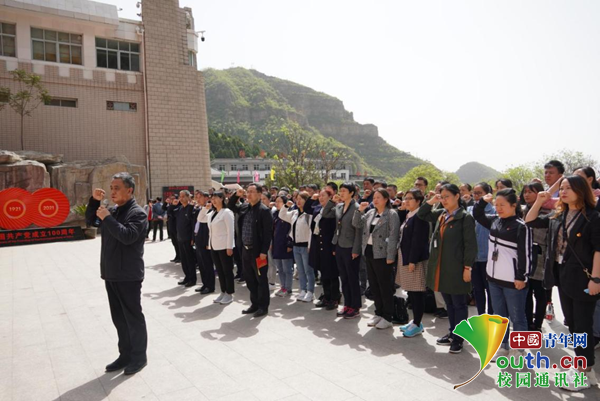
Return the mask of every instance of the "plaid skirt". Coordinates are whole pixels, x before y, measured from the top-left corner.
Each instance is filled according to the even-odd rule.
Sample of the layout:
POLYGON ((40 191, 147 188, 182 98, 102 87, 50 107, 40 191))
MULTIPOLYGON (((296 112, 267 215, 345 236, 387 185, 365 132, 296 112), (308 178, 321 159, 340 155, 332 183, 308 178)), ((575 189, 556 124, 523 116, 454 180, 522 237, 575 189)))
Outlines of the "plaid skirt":
POLYGON ((428 261, 423 261, 416 264, 414 272, 409 272, 408 265, 404 266, 399 265, 397 271, 396 280, 396 284, 400 285, 401 289, 408 291, 426 291, 426 281, 427 265, 428 261))

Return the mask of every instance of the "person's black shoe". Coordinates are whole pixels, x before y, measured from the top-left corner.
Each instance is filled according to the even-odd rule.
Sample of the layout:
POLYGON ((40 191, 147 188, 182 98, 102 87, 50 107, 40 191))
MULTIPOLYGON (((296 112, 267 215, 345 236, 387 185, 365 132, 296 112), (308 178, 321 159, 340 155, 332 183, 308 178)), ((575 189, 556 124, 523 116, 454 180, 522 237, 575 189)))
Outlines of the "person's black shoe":
POLYGON ((252 314, 258 311, 259 309, 256 307, 251 307, 242 311, 242 314, 252 314))
POLYGON ((204 295, 214 293, 214 289, 204 288, 204 289, 199 292, 204 295))
POLYGON ((463 348, 463 346, 462 342, 454 341, 453 341, 450 346, 449 353, 457 354, 461 352, 463 348))
POLYGON ((181 285, 186 285, 187 283, 187 281, 183 280, 180 281, 176 284, 181 285))
POLYGON ((336 302, 328 302, 325 308, 325 309, 329 311, 332 310, 337 310, 338 306, 338 303, 336 302))
POLYGON ((192 287, 196 285, 196 283, 194 282, 188 282, 184 284, 184 287, 192 287))
POLYGON ((125 367, 124 371, 124 375, 132 375, 140 371, 147 365, 147 361, 143 361, 139 362, 135 362, 131 363, 125 367))
POLYGON ((254 318, 257 318, 265 316, 268 314, 268 311, 263 309, 258 309, 253 315, 254 318))
POLYGON ((441 337, 436 340, 436 344, 439 345, 447 346, 451 346, 453 342, 453 338, 451 337, 451 333, 449 333, 441 337))
POLYGON ((125 368, 129 363, 128 361, 124 361, 119 358, 118 359, 111 363, 106 366, 105 369, 106 372, 111 372, 119 370, 125 368))
POLYGON ((245 283, 245 279, 243 277, 239 277, 241 278, 237 279, 237 282, 240 283, 245 283))
POLYGON ((315 307, 319 308, 323 308, 327 306, 328 302, 323 299, 319 300, 315 305, 315 307))
POLYGON ((171 260, 169 261, 171 262, 177 262, 177 260, 179 259, 175 258, 171 260))
POLYGON ((174 263, 181 263, 181 260, 180 259, 176 259, 175 258, 174 263))
POLYGON ((204 285, 195 289, 195 292, 201 292, 206 288, 204 285))

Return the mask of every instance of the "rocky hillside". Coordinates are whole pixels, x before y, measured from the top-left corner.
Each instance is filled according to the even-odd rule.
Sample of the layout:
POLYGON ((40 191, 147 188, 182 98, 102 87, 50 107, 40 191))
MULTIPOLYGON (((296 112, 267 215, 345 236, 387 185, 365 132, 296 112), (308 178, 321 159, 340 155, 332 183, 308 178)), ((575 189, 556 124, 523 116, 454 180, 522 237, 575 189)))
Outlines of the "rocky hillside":
POLYGON ((470 162, 461 166, 456 172, 462 183, 467 183, 474 184, 478 182, 484 181, 488 181, 492 179, 499 178, 501 175, 501 173, 494 169, 490 167, 480 163, 476 162, 470 162))
POLYGON ((316 137, 328 137, 350 148, 352 157, 355 161, 355 168, 361 172, 393 178, 402 176, 413 167, 422 164, 423 161, 390 145, 378 135, 377 126, 370 124, 361 124, 354 121, 353 114, 345 109, 343 103, 339 99, 292 82, 268 76, 257 71, 240 68, 232 68, 225 70, 208 69, 204 73, 209 127, 216 132, 237 136, 252 145, 256 145, 270 153, 278 152, 269 146, 274 142, 268 133, 274 125, 287 122, 295 122, 316 137))

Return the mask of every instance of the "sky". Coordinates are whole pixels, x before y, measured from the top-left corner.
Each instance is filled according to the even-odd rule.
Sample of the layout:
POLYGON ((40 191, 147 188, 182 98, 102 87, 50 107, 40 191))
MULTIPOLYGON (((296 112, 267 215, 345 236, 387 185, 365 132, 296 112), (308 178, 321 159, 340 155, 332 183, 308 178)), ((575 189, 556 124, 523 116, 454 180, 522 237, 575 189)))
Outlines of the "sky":
MULTIPOLYGON (((565 0, 441 1, 374 0, 369 2, 350 0, 180 0, 180 6, 192 7, 197 30, 205 30, 206 41, 199 45, 198 64, 200 69, 238 67, 253 68, 268 75, 290 80, 339 98, 359 123, 378 125, 380 136, 394 146, 426 160, 447 171, 454 171, 467 161, 478 161, 499 170, 539 160, 542 156, 564 149, 580 151, 600 159, 600 11, 600 1, 565 0)), ((120 18, 136 18, 136 0, 98 0, 121 6, 120 18)))

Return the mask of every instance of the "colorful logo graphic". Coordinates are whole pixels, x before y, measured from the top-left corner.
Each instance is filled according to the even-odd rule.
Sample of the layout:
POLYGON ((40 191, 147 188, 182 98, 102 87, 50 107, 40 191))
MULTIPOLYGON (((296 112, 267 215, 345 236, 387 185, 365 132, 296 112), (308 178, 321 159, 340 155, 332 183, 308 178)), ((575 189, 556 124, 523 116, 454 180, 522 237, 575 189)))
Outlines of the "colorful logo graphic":
POLYGON ((496 315, 482 314, 484 315, 474 316, 459 323, 454 330, 453 333, 462 337, 472 345, 478 354, 480 359, 480 370, 470 379, 464 383, 453 386, 456 389, 469 383, 477 377, 489 363, 500 347, 508 327, 509 319, 496 315))
POLYGON ((32 194, 27 191, 20 188, 10 188, 0 192, 0 227, 9 230, 17 230, 26 228, 32 224, 42 227, 53 227, 62 224, 68 216, 70 211, 70 206, 68 198, 59 190, 52 188, 43 188, 36 191, 32 194))

